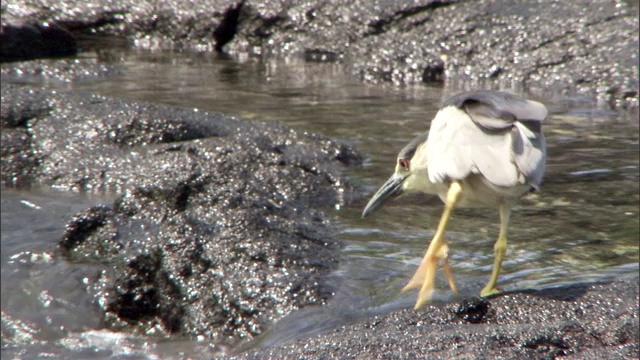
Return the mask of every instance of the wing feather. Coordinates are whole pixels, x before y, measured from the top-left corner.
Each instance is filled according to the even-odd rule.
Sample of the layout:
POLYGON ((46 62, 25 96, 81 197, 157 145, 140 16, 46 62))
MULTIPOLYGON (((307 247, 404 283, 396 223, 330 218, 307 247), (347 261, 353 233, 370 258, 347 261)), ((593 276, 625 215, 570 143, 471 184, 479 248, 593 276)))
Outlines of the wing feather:
POLYGON ((427 143, 429 177, 432 182, 439 183, 449 180, 458 180, 463 179, 473 173, 480 173, 494 185, 507 187, 526 182, 537 188, 541 182, 546 158, 545 141, 540 129, 541 122, 546 118, 547 112, 545 105, 506 93, 493 91, 475 91, 454 96, 447 101, 432 122, 427 143))
POLYGON ((519 170, 531 185, 538 191, 544 173, 544 169, 546 162, 546 142, 542 133, 535 133, 526 127, 521 123, 516 123, 512 133, 513 156, 515 164, 519 170))

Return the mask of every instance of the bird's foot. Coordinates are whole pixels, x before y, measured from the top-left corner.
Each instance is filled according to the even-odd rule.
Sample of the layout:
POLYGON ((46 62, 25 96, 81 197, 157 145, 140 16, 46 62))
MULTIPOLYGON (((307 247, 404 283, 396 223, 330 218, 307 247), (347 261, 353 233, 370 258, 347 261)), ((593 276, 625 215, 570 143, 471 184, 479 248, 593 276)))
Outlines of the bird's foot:
POLYGON ((439 257, 444 259, 444 272, 446 277, 453 292, 458 294, 455 284, 449 264, 447 255, 441 255, 439 256, 425 256, 414 275, 406 285, 402 288, 401 292, 405 292, 411 290, 420 289, 414 309, 419 309, 431 300, 435 289, 435 276, 439 257))
POLYGON ((416 289, 420 289, 416 303, 414 307, 415 311, 426 304, 431 301, 434 291, 434 281, 425 281, 421 283, 415 281, 416 276, 423 277, 425 275, 419 275, 416 273, 406 286, 402 288, 401 292, 403 293, 407 291, 416 289))
POLYGON ((480 296, 483 297, 490 297, 501 293, 503 292, 495 287, 486 287, 481 291, 480 296))
POLYGON ((418 309, 431 300, 433 294, 435 282, 435 273, 438 260, 437 257, 430 255, 425 255, 420 265, 413 276, 401 291, 404 292, 416 289, 420 289, 417 302, 414 308, 418 309))
POLYGON ((431 265, 427 263, 431 261, 425 258, 423 260, 411 279, 409 281, 401 290, 402 293, 412 290, 418 289, 422 288, 425 282, 425 278, 427 270, 431 265))
POLYGON ((415 305, 413 310, 417 310, 419 309, 431 301, 434 290, 432 286, 431 288, 423 290, 420 291, 415 305))

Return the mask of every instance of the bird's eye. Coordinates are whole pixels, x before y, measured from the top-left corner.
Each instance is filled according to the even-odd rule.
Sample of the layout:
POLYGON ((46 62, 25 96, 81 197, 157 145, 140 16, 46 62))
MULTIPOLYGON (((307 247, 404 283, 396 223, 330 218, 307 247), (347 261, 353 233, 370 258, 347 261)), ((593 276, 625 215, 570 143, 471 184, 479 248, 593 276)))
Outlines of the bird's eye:
POLYGON ((405 159, 399 159, 399 163, 402 168, 406 171, 409 171, 409 162, 405 159))

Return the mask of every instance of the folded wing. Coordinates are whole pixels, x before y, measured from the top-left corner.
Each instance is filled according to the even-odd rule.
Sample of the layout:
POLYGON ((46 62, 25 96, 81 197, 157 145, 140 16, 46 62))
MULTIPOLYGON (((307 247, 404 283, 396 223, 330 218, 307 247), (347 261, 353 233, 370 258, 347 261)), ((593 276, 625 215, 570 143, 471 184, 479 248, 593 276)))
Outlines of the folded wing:
POLYGON ((448 180, 460 180, 472 173, 480 173, 494 185, 507 187, 520 183, 527 183, 536 188, 541 184, 546 157, 545 141, 541 131, 541 124, 547 114, 546 107, 538 102, 523 99, 508 93, 493 91, 477 91, 457 95, 447 100, 432 122, 427 144, 429 177, 432 182, 442 182, 448 180))

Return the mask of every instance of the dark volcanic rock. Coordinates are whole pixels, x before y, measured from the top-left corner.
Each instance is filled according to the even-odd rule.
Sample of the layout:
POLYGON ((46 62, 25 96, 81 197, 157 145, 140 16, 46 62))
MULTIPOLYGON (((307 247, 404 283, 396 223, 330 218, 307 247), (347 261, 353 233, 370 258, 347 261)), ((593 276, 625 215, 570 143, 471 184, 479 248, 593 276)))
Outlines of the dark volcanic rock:
POLYGON ((259 334, 264 327, 295 309, 311 304, 322 304, 333 292, 326 276, 336 267, 340 249, 321 210, 347 202, 352 190, 339 173, 345 165, 358 163, 361 159, 347 145, 280 126, 249 122, 224 116, 61 91, 32 90, 2 84, 2 180, 4 186, 38 183, 65 190, 125 193, 110 207, 93 207, 71 220, 59 245, 73 261, 90 261, 104 264, 104 270, 87 285, 105 315, 104 322, 109 328, 160 334, 202 335, 222 344, 259 334))
POLYGON ((5 25, 3 22, 0 34, 0 62, 33 59, 45 57, 58 57, 75 55, 78 50, 76 40, 70 32, 54 23, 50 24, 46 23, 42 24, 26 24, 18 26, 12 25, 5 25))
MULTIPOLYGON (((59 1, 40 1, 36 7, 29 2, 17 0, 8 8, 3 2, 2 27, 15 28, 28 19, 33 22, 54 24, 75 34, 95 34, 125 36, 137 47, 149 49, 182 49, 200 51, 222 50, 235 54, 301 56, 310 61, 342 61, 362 80, 370 82, 393 82, 398 84, 443 81, 454 90, 470 87, 521 87, 543 94, 581 94, 595 97, 613 107, 638 106, 639 69, 638 6, 624 1, 612 2, 608 0, 554 1, 483 0, 361 1, 340 0, 326 1, 304 0, 286 1, 231 1, 215 0, 186 3, 178 1, 148 2, 131 1, 90 3, 59 1)), ((24 50, 14 49, 11 56, 21 56, 24 50)), ((5 38, 16 36, 14 32, 4 34, 5 38)), ((9 38, 5 43, 17 43, 9 38)))
POLYGON ((35 179, 35 172, 37 168, 39 159, 34 153, 32 147, 32 137, 29 124, 36 121, 40 116, 46 116, 51 109, 44 98, 43 91, 36 90, 22 91, 13 91, 16 87, 2 85, 2 99, 0 105, 0 125, 2 129, 2 141, 0 147, 0 170, 2 183, 17 186, 29 186, 35 179))
POLYGON ((277 54, 304 53, 307 58, 329 61, 343 59, 356 75, 368 82, 393 82, 399 84, 440 81, 445 80, 449 87, 511 87, 513 83, 533 91, 569 94, 579 91, 590 95, 597 94, 612 105, 637 106, 639 57, 638 52, 638 10, 623 2, 613 3, 605 0, 524 2, 511 0, 493 1, 379 1, 359 2, 339 1, 303 1, 292 4, 264 6, 244 6, 247 15, 238 27, 237 38, 226 47, 232 52, 250 51, 259 54, 277 54))
POLYGON ((403 310, 380 316, 352 325, 344 326, 332 332, 306 340, 237 356, 238 359, 280 359, 284 358, 307 359, 491 359, 495 358, 542 359, 566 358, 571 359, 635 359, 640 355, 638 343, 639 333, 638 307, 639 295, 638 278, 628 281, 592 285, 580 284, 545 290, 505 294, 482 302, 489 303, 489 312, 478 322, 477 316, 466 320, 459 313, 477 313, 478 308, 487 309, 474 300, 447 306, 429 306, 422 310, 403 310))

